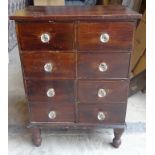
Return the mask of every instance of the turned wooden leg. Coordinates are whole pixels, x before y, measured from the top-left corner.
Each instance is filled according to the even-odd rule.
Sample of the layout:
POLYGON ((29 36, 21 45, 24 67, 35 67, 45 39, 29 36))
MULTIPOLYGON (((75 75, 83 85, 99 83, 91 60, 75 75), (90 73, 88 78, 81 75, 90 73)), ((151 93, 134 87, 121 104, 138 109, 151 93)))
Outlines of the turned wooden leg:
POLYGON ((42 141, 41 134, 41 129, 39 128, 33 128, 31 129, 32 135, 32 140, 35 146, 40 146, 42 141))
POLYGON ((115 129, 114 130, 114 136, 112 144, 115 148, 118 148, 120 146, 121 142, 121 137, 124 131, 124 128, 117 128, 115 129))

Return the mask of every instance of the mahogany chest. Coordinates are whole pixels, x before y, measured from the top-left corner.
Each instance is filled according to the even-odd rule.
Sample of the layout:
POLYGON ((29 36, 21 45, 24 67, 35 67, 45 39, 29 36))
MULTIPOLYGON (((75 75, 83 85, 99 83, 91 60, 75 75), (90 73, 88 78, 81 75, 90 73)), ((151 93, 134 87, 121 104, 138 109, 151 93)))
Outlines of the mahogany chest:
POLYGON ((22 68, 25 91, 28 102, 30 123, 29 127, 31 128, 33 142, 38 147, 41 143, 41 128, 45 127, 52 128, 94 128, 98 127, 114 129, 114 138, 112 143, 114 147, 118 147, 121 143, 121 136, 125 127, 125 119, 127 103, 129 83, 130 63, 130 58, 133 47, 134 32, 137 20, 141 15, 122 6, 92 6, 88 7, 74 6, 45 7, 41 6, 37 7, 32 6, 18 12, 9 18, 16 21, 16 28, 22 68))

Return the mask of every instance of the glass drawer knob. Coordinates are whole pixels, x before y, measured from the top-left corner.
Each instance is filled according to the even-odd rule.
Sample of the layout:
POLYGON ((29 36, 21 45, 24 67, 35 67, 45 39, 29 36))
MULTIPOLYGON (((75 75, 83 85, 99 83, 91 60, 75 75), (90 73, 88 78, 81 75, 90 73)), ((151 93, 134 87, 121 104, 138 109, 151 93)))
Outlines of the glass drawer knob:
POLYGON ((56 112, 54 111, 50 111, 48 115, 49 118, 51 119, 55 119, 56 117, 56 112))
POLYGON ((44 43, 48 43, 50 40, 50 35, 47 33, 43 33, 41 36, 41 42, 44 43))
POLYGON ((99 119, 97 120, 103 121, 106 117, 104 113, 105 112, 98 112, 97 118, 99 119))
POLYGON ((54 97, 55 95, 55 90, 53 88, 49 88, 51 89, 48 89, 47 94, 48 97, 54 97))
POLYGON ((98 97, 100 97, 101 98, 106 96, 107 94, 106 90, 104 89, 99 89, 98 92, 98 97))
POLYGON ((107 43, 109 40, 110 39, 109 34, 105 33, 102 33, 100 37, 100 41, 103 43, 107 43))
POLYGON ((104 72, 108 70, 108 67, 106 63, 105 62, 101 62, 103 63, 100 63, 99 67, 99 71, 102 72, 104 72))
POLYGON ((47 72, 52 72, 53 67, 52 63, 46 63, 44 66, 44 70, 47 72))

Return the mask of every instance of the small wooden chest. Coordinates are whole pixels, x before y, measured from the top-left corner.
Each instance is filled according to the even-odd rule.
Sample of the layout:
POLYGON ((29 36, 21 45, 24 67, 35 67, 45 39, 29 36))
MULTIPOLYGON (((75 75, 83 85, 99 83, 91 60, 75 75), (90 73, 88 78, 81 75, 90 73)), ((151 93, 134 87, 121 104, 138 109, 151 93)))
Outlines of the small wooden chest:
POLYGON ((118 148, 121 143, 121 136, 125 127, 125 119, 129 84, 130 62, 130 58, 133 47, 134 32, 137 20, 141 15, 122 6, 110 6, 91 6, 87 7, 75 6, 68 6, 46 7, 41 6, 35 7, 29 7, 23 10, 19 11, 14 15, 10 16, 11 19, 16 21, 16 29, 20 54, 25 90, 28 102, 30 121, 30 126, 33 134, 32 138, 35 145, 38 146, 41 144, 41 128, 45 127, 54 128, 94 128, 98 127, 109 128, 114 128, 114 133, 113 146, 118 148))

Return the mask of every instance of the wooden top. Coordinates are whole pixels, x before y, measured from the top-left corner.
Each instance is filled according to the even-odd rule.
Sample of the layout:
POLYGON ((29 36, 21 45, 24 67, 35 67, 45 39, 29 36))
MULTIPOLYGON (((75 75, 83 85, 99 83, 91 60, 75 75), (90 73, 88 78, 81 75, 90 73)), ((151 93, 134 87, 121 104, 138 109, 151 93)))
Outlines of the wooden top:
POLYGON ((138 13, 129 9, 125 8, 124 6, 118 5, 109 5, 107 6, 100 5, 96 6, 30 6, 22 10, 16 12, 14 15, 10 16, 11 21, 12 20, 23 21, 42 20, 135 20, 141 18, 141 15, 138 13))

